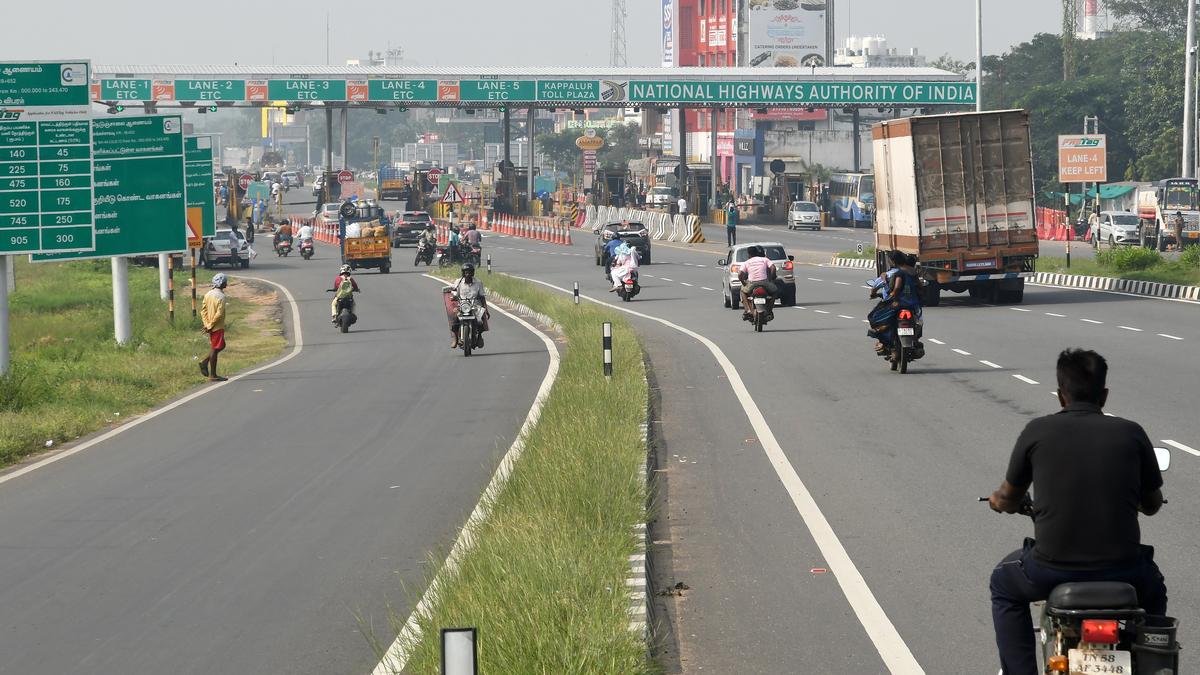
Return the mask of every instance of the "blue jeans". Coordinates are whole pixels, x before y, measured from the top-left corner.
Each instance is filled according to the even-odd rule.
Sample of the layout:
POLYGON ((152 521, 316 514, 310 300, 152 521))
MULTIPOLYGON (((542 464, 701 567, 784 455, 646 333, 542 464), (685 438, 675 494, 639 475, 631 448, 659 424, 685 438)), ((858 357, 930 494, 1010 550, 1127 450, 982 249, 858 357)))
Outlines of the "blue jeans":
POLYGON ((1034 540, 1027 537, 1023 548, 1008 555, 994 568, 991 578, 992 613, 1002 670, 1005 675, 1038 675, 1038 669, 1030 603, 1047 599, 1054 587, 1067 582, 1101 581, 1118 581, 1128 583, 1136 589, 1140 605, 1148 615, 1166 615, 1167 595, 1164 578, 1153 559, 1153 547, 1143 546, 1139 560, 1125 566, 1093 571, 1064 570, 1049 567, 1037 561, 1032 554, 1034 540))

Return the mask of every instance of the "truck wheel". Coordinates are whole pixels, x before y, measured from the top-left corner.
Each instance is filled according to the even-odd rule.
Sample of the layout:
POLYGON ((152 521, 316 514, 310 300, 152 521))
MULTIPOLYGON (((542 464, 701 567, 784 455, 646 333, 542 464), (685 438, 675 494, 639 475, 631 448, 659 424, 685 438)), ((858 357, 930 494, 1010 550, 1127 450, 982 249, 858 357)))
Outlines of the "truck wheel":
POLYGON ((924 286, 922 293, 922 303, 928 307, 935 307, 940 305, 940 285, 936 282, 929 282, 924 286))
POLYGON ((240 267, 243 269, 248 269, 250 266, 250 261, 249 259, 245 259, 240 261, 240 267))

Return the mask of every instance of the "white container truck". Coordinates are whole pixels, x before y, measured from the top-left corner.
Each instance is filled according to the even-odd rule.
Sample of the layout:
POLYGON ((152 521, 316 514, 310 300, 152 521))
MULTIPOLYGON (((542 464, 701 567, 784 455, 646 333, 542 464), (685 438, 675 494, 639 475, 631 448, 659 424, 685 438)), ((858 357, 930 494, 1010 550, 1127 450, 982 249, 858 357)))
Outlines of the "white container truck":
POLYGON ((922 294, 926 305, 938 305, 941 289, 967 293, 985 302, 1022 302, 1025 279, 1033 276, 1038 249, 1028 114, 1023 109, 910 117, 877 123, 873 128, 876 193, 875 239, 877 251, 877 270, 881 273, 888 267, 887 253, 894 250, 917 255, 919 273, 926 284, 922 294))

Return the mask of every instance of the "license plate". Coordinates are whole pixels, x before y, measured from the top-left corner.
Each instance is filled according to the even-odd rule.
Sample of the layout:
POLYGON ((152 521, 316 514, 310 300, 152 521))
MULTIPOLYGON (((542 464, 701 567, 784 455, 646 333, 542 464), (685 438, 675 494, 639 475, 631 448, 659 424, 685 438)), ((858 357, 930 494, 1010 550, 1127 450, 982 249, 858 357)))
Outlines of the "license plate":
POLYGON ((1093 674, 1112 675, 1132 675, 1131 654, 1127 651, 1080 649, 1070 649, 1069 654, 1069 675, 1089 675, 1093 674))
POLYGON ((915 334, 914 328, 903 327, 899 327, 898 330, 898 335, 905 336, 911 336, 915 334))
POLYGON ((766 299, 764 298, 755 298, 754 300, 754 304, 757 305, 765 305, 766 303, 766 299))

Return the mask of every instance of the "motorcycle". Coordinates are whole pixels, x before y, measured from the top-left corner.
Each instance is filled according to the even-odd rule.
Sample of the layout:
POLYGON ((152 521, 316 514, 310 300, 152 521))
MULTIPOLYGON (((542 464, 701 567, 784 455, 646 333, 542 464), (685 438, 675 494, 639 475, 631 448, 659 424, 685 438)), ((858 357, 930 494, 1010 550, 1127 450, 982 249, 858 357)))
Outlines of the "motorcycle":
POLYGON ((884 357, 888 359, 894 372, 898 370, 901 374, 907 373, 909 362, 918 360, 924 356, 924 346, 919 340, 923 331, 922 324, 916 318, 913 312, 907 309, 903 309, 898 313, 896 329, 892 341, 892 350, 884 350, 884 357))
POLYGON ((750 321, 755 332, 763 332, 763 327, 773 319, 773 312, 774 298, 765 286, 757 285, 750 290, 749 294, 753 309, 750 313, 743 315, 744 320, 750 321))
MULTIPOLYGON (((335 324, 341 333, 347 333, 351 325, 354 325, 357 321, 357 317, 355 313, 355 301, 352 293, 338 299, 335 310, 336 314, 336 320, 335 324)), ((326 292, 334 292, 332 289, 326 292)))
POLYGON ((275 251, 278 257, 287 257, 290 253, 292 249, 292 244, 290 240, 282 240, 275 243, 275 251))
POLYGON ((314 253, 314 245, 312 239, 302 239, 299 245, 299 251, 304 260, 308 260, 311 259, 314 253))
MULTIPOLYGON (((1097 673, 1123 673, 1129 675, 1174 675, 1178 674, 1180 646, 1176 639, 1178 620, 1173 617, 1147 615, 1139 605, 1135 588, 1123 582, 1096 581, 1063 583, 1055 587, 1045 602, 1039 624, 1042 659, 1046 672, 1097 673)), ((1166 471, 1170 465, 1170 452, 1164 448, 1154 448, 1160 471, 1166 471)), ((1020 513, 1034 519, 1033 503, 1027 494, 1022 503, 1020 513)), ((988 497, 980 497, 978 501, 987 502, 988 497)))
POLYGON ((418 242, 414 263, 414 267, 423 262, 428 266, 433 262, 435 251, 435 247, 423 240, 418 242))
POLYGON ((473 349, 483 347, 482 330, 484 308, 476 302, 459 300, 458 304, 457 317, 459 325, 459 343, 465 357, 469 357, 473 349))
POLYGON ((628 302, 640 292, 640 285, 638 279, 638 271, 633 268, 618 287, 617 292, 623 301, 628 302))
POLYGON ((453 254, 448 246, 438 246, 436 249, 435 258, 439 267, 444 268, 452 266, 455 262, 453 254))

